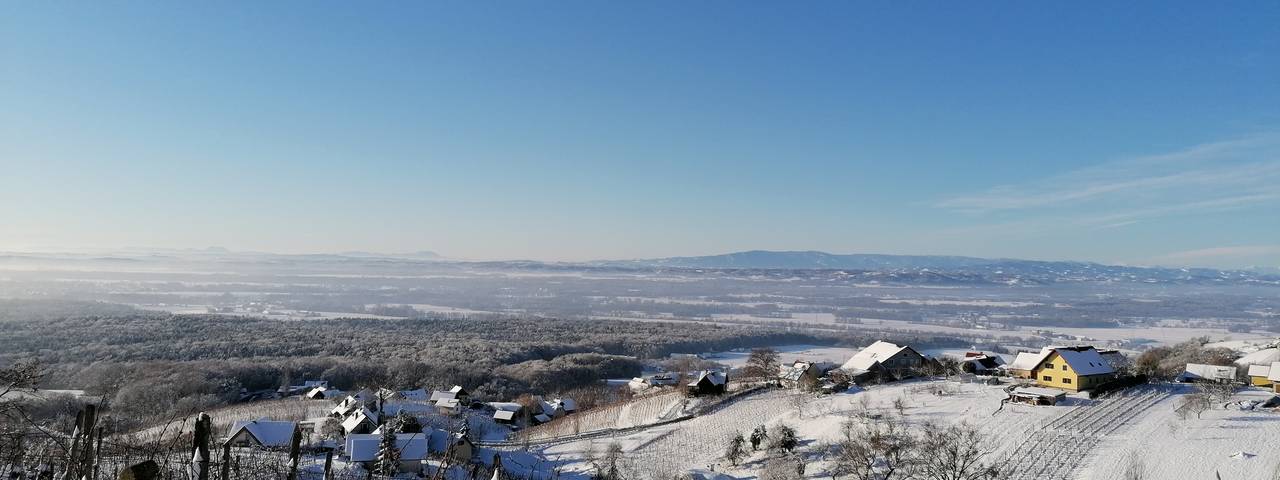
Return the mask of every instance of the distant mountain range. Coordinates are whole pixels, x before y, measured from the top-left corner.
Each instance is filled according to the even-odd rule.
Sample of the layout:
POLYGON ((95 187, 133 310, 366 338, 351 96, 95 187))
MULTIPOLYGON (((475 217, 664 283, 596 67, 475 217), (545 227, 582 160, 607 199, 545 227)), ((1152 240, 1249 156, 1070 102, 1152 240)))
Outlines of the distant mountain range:
POLYGON ((216 266, 220 269, 235 265, 267 272, 285 269, 293 271, 412 273, 425 269, 449 269, 563 272, 592 270, 639 271, 702 271, 701 275, 747 276, 778 279, 795 278, 824 279, 848 283, 916 285, 1037 285, 1068 283, 1112 283, 1280 286, 1280 272, 1275 269, 1223 270, 1199 268, 1137 267, 1073 261, 1047 261, 923 255, 835 254, 817 251, 746 251, 719 255, 580 262, 547 262, 528 260, 494 261, 470 261, 449 259, 428 251, 393 254, 366 252, 345 252, 334 254, 277 254, 258 252, 238 252, 210 248, 197 250, 138 251, 89 254, 0 252, 0 266, 60 267, 91 264, 109 268, 113 264, 143 265, 182 262, 216 266))
POLYGON ((1010 259, 992 259, 972 257, 864 254, 834 254, 817 251, 769 251, 755 250, 718 255, 587 262, 589 266, 602 267, 648 269, 770 270, 845 270, 847 274, 872 281, 880 279, 904 283, 958 283, 1039 284, 1069 282, 1130 282, 1156 284, 1170 283, 1187 284, 1214 284, 1233 283, 1280 285, 1280 276, 1273 269, 1223 270, 1199 268, 1137 267, 1073 261, 1045 261, 1010 259))
POLYGON ((775 251, 754 250, 719 255, 612 261, 588 262, 595 265, 700 268, 793 269, 839 269, 868 270, 932 268, 948 270, 994 265, 1018 260, 974 258, 976 257, 864 254, 834 254, 818 251, 775 251))

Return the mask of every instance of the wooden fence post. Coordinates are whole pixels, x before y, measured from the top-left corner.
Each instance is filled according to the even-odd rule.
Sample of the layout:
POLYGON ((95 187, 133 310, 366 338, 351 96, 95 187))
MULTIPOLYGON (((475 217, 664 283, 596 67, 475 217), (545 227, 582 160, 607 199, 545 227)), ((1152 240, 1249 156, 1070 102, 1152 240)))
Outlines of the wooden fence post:
POLYGON ((230 480, 231 456, 230 452, 231 448, 230 441, 222 445, 221 473, 221 480, 230 480))
POLYGON ((290 463, 288 476, 288 480, 297 480, 300 455, 301 432, 298 426, 295 424, 291 440, 290 451, 290 463))
POLYGON ((91 480, 97 480, 98 478, 101 460, 101 449, 103 438, 103 427, 98 426, 96 430, 96 445, 94 450, 93 461, 91 467, 91 480))
POLYGON ((334 451, 333 449, 329 449, 326 453, 325 466, 324 464, 323 480, 333 480, 332 463, 334 451))
POLYGON ((211 417, 207 414, 202 412, 198 415, 194 426, 194 430, 192 454, 196 469, 197 480, 209 480, 210 453, 209 448, 211 433, 211 417))

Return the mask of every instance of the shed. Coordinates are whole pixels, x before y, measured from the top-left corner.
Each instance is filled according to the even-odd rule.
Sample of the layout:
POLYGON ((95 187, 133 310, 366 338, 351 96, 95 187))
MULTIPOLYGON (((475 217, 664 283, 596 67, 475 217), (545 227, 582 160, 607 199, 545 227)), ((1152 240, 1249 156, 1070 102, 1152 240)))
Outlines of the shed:
POLYGON ((1237 366, 1225 366, 1189 363, 1185 367, 1185 371, 1176 378, 1180 382, 1202 382, 1231 383, 1236 380, 1237 372, 1237 366))
POLYGON ((696 380, 687 384, 690 394, 696 395, 711 394, 722 394, 726 392, 728 377, 724 372, 707 370, 701 372, 696 380))
POLYGON ((266 448, 289 448, 298 425, 294 422, 284 421, 274 421, 263 418, 256 420, 234 422, 227 437, 227 443, 233 446, 244 447, 254 446, 266 448))
POLYGON ((1037 387, 1021 387, 1013 390, 1010 394, 1010 400, 1015 402, 1026 403, 1034 405, 1055 405, 1060 401, 1066 398, 1066 392, 1054 389, 1037 387))

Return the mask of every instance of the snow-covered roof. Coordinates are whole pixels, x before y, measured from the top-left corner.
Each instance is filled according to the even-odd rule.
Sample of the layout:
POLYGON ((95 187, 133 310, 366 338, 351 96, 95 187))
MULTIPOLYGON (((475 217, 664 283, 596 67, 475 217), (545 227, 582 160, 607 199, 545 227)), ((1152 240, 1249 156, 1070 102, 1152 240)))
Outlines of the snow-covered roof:
POLYGON ((454 385, 456 386, 451 387, 450 392, 455 394, 456 395, 465 395, 466 393, 464 388, 459 385, 454 385))
POLYGON ((495 410, 516 412, 520 411, 523 407, 521 404, 513 402, 490 402, 486 405, 495 410))
POLYGON ((303 387, 328 387, 328 380, 308 380, 303 382, 303 387))
POLYGON ((557 403, 567 412, 573 412, 577 410, 576 401, 570 398, 558 398, 552 403, 557 403))
POLYGON ((430 401, 435 402, 442 400, 452 399, 456 399, 458 396, 456 392, 448 391, 433 391, 430 396, 430 401))
POLYGON ((423 389, 418 389, 414 390, 407 390, 399 392, 402 397, 407 400, 420 401, 426 401, 430 399, 430 394, 423 389))
POLYGON ((1053 349, 1071 368, 1077 375, 1095 375, 1115 373, 1115 371, 1108 362, 1103 359, 1096 349, 1092 347, 1059 347, 1053 349))
POLYGON ((436 406, 441 408, 452 409, 457 409, 460 405, 460 400, 456 398, 443 398, 445 399, 440 399, 435 402, 436 406))
POLYGON ((1039 353, 1027 352, 1018 353, 1013 362, 1008 365, 1008 369, 1015 370, 1021 370, 1030 371, 1039 365, 1043 360, 1049 356, 1052 351, 1052 347, 1045 347, 1039 353))
POLYGON ((727 380, 727 376, 722 372, 717 371, 703 370, 694 381, 687 384, 690 386, 695 386, 705 378, 713 385, 724 385, 727 380))
POLYGON ((1234 366, 1224 366, 1201 364, 1187 363, 1184 373, 1179 376, 1185 379, 1229 380, 1234 380, 1238 369, 1234 366))
POLYGON ((1275 362, 1271 363, 1268 374, 1267 378, 1272 381, 1280 382, 1280 361, 1275 362))
POLYGON ((1248 376, 1253 377, 1268 377, 1271 369, 1271 365, 1249 365, 1248 376))
POLYGON ((881 341, 877 341, 869 346, 861 350, 840 367, 845 370, 860 371, 869 370, 874 363, 882 362, 891 358, 909 347, 905 346, 900 346, 889 342, 881 341))
POLYGON ((1061 390, 1039 387, 1021 387, 1016 389, 1012 392, 1016 395, 1048 397, 1054 397, 1065 396, 1065 392, 1061 390))
MULTIPOLYGON (((377 460, 377 455, 380 448, 381 435, 349 435, 345 443, 346 452, 351 462, 365 462, 377 460)), ((428 433, 401 433, 396 435, 396 447, 400 452, 400 459, 410 461, 426 459, 428 450, 428 433)))
POLYGON ((372 424, 377 424, 377 414, 366 408, 362 407, 343 421, 342 426, 345 432, 349 433, 358 428, 362 423, 369 422, 372 424))
POLYGON ((248 434, 264 447, 288 447, 291 443, 296 424, 289 421, 275 421, 264 419, 247 421, 238 421, 234 422, 227 438, 233 439, 243 431, 248 434))
POLYGON ((998 356, 995 356, 983 354, 977 354, 979 355, 966 356, 963 362, 972 364, 977 370, 985 370, 994 369, 1004 364, 1003 359, 998 356))
POLYGON ((420 414, 424 415, 429 414, 436 413, 436 407, 428 403, 410 402, 391 402, 383 405, 382 410, 384 416, 395 416, 402 412, 409 415, 420 414))
POLYGON ((1116 369, 1128 366, 1131 362, 1125 355, 1117 350, 1100 350, 1099 353, 1102 357, 1105 360, 1111 365, 1113 369, 1116 369))
POLYGON ((1259 350, 1248 354, 1236 360, 1235 363, 1239 365, 1269 365, 1280 360, 1280 348, 1273 347, 1259 350))
POLYGON ((497 420, 504 420, 509 421, 514 420, 517 412, 508 410, 494 410, 493 418, 497 420))

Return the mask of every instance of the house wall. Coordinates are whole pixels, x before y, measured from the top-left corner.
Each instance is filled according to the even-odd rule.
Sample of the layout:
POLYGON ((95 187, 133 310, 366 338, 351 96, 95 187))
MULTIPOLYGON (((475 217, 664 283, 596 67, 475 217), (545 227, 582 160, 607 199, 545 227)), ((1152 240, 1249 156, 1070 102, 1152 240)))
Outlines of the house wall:
POLYGON ((1077 391, 1091 389, 1112 379, 1111 374, 1083 376, 1077 374, 1061 357, 1058 353, 1054 351, 1034 371, 1034 379, 1038 385, 1070 391, 1077 391))
POLYGON ((1265 387, 1266 386, 1272 386, 1273 384, 1267 377, 1263 376, 1251 376, 1250 379, 1253 386, 1265 387))

